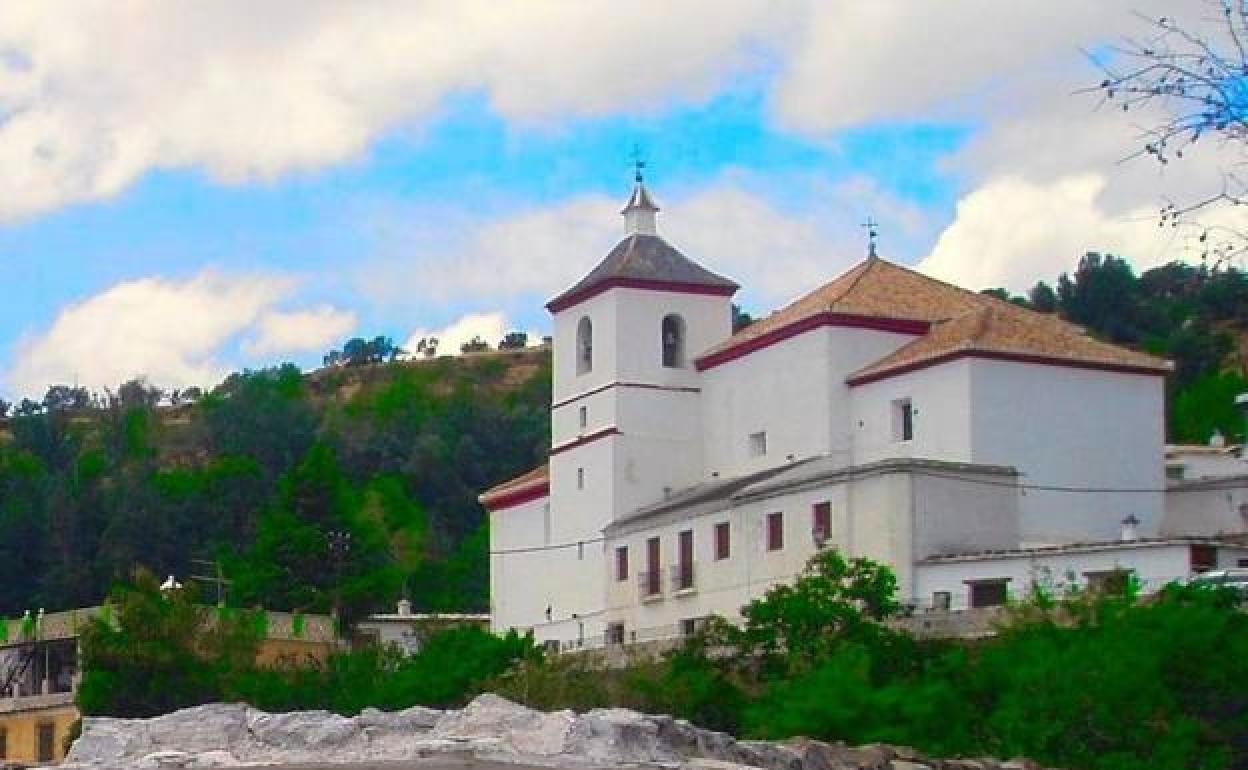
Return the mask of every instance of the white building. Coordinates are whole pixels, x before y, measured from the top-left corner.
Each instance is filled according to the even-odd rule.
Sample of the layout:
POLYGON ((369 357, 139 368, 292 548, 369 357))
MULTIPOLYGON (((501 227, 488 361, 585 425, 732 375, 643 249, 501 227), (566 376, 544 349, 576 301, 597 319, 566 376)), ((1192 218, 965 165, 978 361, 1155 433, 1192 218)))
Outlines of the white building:
MULTIPOLYGON (((1164 443, 1164 360, 1094 340, 1072 324, 941 282, 874 256, 746 329, 732 334, 730 301, 737 284, 698 265, 656 234, 656 207, 640 179, 624 212, 628 234, 585 278, 546 305, 554 316, 552 442, 549 463, 481 495, 491 521, 491 610, 494 629, 532 629, 538 638, 574 644, 599 638, 630 639, 686 628, 712 612, 732 617, 743 603, 796 574, 818 547, 888 562, 897 572, 902 594, 920 604, 943 601, 943 593, 970 596, 968 580, 1001 578, 1019 550, 1119 540, 1126 520, 1133 540, 1159 537, 1166 505, 1164 443), (947 569, 953 555, 974 568, 947 569), (1009 551, 1009 559, 970 554, 1009 551)), ((1113 549, 1129 569, 1134 555, 1157 550, 1142 543, 1113 549)))

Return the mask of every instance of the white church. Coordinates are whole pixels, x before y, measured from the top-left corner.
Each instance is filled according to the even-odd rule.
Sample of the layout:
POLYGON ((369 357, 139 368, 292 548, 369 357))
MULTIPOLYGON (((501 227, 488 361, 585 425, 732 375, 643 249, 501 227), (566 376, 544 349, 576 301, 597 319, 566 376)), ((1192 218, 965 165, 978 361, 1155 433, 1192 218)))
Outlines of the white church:
POLYGON ((825 547, 887 563, 897 572, 901 598, 921 613, 998 605, 1035 585, 1093 584, 1131 572, 1149 588, 1206 569, 1248 565, 1248 471, 1240 453, 1218 481, 1168 478, 1163 414, 1167 361, 1093 339, 1073 324, 924 276, 874 255, 776 312, 733 334, 731 302, 739 285, 690 259, 657 233, 655 203, 639 177, 625 209, 626 235, 583 279, 546 304, 554 319, 552 437, 548 463, 480 495, 491 521, 491 627, 532 631, 539 640, 565 647, 636 641, 689 632, 709 614, 735 618, 740 607, 778 582, 792 581, 812 554, 825 547))

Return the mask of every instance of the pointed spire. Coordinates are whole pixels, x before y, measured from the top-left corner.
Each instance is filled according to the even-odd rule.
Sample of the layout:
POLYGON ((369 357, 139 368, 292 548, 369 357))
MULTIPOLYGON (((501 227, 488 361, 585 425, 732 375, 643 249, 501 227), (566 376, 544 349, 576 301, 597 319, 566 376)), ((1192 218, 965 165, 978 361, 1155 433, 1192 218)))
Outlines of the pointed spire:
POLYGON ((634 160, 635 172, 635 184, 629 200, 622 212, 625 219, 627 235, 657 235, 656 213, 660 210, 651 197, 644 183, 643 172, 646 163, 638 157, 634 160))

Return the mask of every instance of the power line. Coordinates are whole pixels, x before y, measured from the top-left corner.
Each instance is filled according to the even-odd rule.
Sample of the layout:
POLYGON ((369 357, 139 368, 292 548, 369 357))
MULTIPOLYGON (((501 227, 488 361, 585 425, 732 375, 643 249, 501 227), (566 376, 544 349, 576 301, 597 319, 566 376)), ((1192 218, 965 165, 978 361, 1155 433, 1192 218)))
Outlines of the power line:
POLYGON ((497 550, 490 550, 489 555, 503 555, 525 553, 537 552, 570 548, 580 548, 589 544, 605 542, 605 538, 600 536, 592 539, 565 543, 497 550))
POLYGON ((914 475, 919 475, 987 486, 1006 487, 1026 490, 1077 493, 1123 493, 1154 494, 1167 492, 1168 488, 1136 487, 1084 487, 1069 485, 1032 484, 1015 482, 997 481, 986 479, 980 479, 925 470, 917 470, 914 475))

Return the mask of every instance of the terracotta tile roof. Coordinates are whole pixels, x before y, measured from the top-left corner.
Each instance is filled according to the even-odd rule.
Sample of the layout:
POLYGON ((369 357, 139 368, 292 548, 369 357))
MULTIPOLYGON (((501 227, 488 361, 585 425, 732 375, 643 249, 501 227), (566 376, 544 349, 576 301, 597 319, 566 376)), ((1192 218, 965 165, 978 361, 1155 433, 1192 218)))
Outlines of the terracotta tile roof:
POLYGON ((981 295, 928 277, 877 257, 867 259, 828 283, 752 324, 723 342, 701 354, 707 356, 730 349, 784 327, 823 313, 829 313, 930 322, 955 317, 982 305, 981 295))
POLYGON ((862 262, 834 280, 755 323, 698 356, 700 360, 732 356, 734 349, 746 349, 775 335, 826 316, 907 322, 917 339, 851 376, 850 382, 960 352, 979 351, 1164 371, 1169 369, 1168 361, 1093 339, 1079 327, 1051 315, 1034 312, 990 296, 964 289, 874 256, 862 262))
POLYGON ((579 282, 550 301, 547 305, 553 312, 593 293, 596 288, 614 283, 653 283, 700 287, 719 293, 731 294, 739 287, 735 282, 703 268, 657 235, 633 234, 620 241, 602 261, 579 282))
POLYGON ((501 502, 524 496, 528 493, 538 493, 549 486, 549 466, 547 462, 522 475, 504 482, 491 488, 478 496, 479 502, 488 508, 501 502))
POLYGON ((1001 303, 988 304, 956 318, 935 324, 929 332, 847 378, 851 384, 876 379, 883 375, 911 369, 964 353, 978 353, 1025 360, 1040 359, 1081 364, 1162 372, 1168 371, 1171 365, 1163 359, 1097 340, 1083 333, 1076 327, 1047 315, 1001 303))

